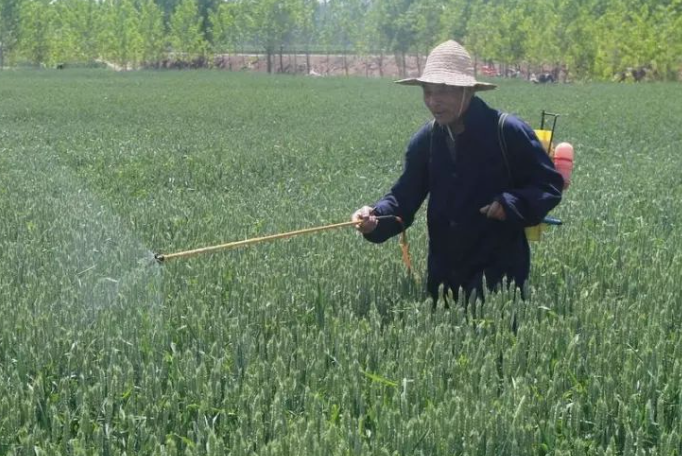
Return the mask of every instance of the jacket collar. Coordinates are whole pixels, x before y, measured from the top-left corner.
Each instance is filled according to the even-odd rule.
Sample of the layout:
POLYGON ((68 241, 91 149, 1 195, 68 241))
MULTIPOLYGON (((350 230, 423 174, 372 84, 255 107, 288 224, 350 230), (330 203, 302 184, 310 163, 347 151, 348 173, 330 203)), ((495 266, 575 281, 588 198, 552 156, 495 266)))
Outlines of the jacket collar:
MULTIPOLYGON (((489 125, 484 121, 491 113, 496 111, 491 108, 481 99, 474 95, 469 106, 464 114, 464 131, 461 133, 466 137, 472 135, 476 135, 488 132, 485 128, 489 125)), ((436 124, 438 130, 447 136, 447 131, 446 127, 436 124)))
POLYGON ((464 115, 464 125, 465 129, 464 134, 472 133, 481 128, 484 124, 483 120, 487 111, 491 110, 486 103, 475 95, 472 99, 468 108, 464 115))

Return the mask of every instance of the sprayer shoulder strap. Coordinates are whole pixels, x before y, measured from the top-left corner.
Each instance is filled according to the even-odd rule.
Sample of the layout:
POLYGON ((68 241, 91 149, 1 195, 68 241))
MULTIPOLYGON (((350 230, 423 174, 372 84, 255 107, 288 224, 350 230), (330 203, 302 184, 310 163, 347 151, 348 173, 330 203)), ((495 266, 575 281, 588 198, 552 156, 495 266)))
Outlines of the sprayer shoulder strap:
MULTIPOLYGON (((504 134, 504 125, 509 114, 507 113, 500 113, 498 121, 497 132, 498 140, 501 152, 510 182, 513 186, 513 182, 514 182, 508 157, 508 152, 506 140, 504 134)), ((433 136, 435 128, 435 118, 430 123, 430 156, 432 155, 433 145, 433 136)))
POLYGON ((498 120, 498 126, 497 130, 498 140, 500 148, 510 182, 513 185, 514 180, 509 162, 508 155, 508 150, 506 140, 504 134, 504 125, 506 120, 509 115, 508 113, 501 113, 498 120))
POLYGON ((430 164, 432 160, 433 150, 433 138, 435 127, 436 122, 434 118, 430 121, 429 128, 430 133, 429 146, 429 164, 430 164))

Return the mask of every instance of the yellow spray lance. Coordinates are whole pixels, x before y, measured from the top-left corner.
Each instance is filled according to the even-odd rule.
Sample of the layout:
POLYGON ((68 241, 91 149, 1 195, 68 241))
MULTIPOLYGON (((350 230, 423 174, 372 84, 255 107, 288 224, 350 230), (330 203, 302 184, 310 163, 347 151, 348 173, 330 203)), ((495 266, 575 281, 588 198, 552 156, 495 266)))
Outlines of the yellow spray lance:
MULTIPOLYGON (((359 220, 309 228, 283 233, 227 243, 168 254, 157 253, 153 257, 160 263, 173 259, 182 258, 186 258, 198 255, 251 245, 263 242, 289 238, 300 235, 306 234, 310 234, 333 229, 358 225, 363 222, 359 220)), ((395 220, 403 226, 400 241, 403 262, 410 273, 411 271, 411 262, 409 254, 409 247, 403 222, 400 217, 391 215, 385 216, 377 216, 376 219, 380 221, 390 219, 395 220)))

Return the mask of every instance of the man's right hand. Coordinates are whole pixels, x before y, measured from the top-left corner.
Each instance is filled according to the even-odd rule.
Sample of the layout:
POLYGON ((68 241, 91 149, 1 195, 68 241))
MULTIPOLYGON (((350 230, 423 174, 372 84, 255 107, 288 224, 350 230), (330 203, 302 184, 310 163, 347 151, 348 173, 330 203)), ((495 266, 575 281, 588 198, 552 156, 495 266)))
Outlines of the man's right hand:
POLYGON ((378 224, 378 220, 373 214, 374 208, 367 206, 363 206, 363 207, 354 212, 352 216, 352 221, 359 222, 356 228, 360 233, 364 234, 368 234, 375 230, 378 224))

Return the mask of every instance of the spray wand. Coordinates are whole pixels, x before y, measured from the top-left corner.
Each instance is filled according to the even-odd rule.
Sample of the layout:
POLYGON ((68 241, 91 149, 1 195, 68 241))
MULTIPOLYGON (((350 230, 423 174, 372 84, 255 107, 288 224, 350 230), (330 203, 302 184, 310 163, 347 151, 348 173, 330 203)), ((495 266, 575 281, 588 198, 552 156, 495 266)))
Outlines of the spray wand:
MULTIPOLYGON (((167 254, 158 253, 154 255, 155 260, 160 263, 177 258, 185 258, 203 254, 245 246, 267 241, 284 239, 304 234, 309 234, 344 227, 359 225, 363 221, 351 221, 310 228, 255 238, 207 247, 167 254)), ((395 220, 403 226, 400 243, 402 251, 403 260, 410 273, 411 266, 405 229, 401 218, 393 215, 388 215, 384 216, 375 216, 378 221, 391 219, 395 220)))

